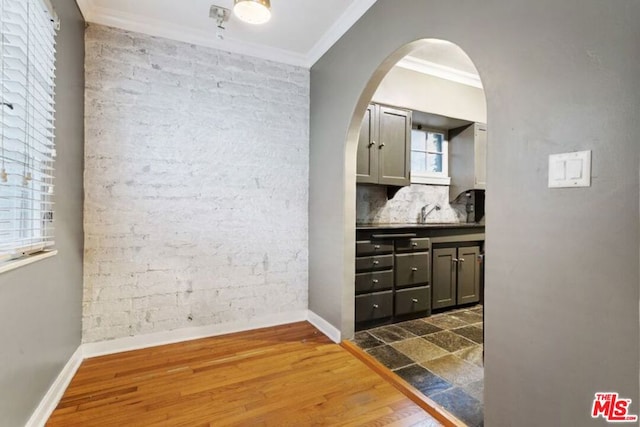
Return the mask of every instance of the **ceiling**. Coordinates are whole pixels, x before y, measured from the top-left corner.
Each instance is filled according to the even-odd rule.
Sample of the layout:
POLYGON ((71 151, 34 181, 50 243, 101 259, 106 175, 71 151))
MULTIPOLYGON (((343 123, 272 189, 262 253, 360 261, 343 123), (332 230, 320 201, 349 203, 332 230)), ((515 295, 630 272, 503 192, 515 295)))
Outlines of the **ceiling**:
POLYGON ((272 19, 266 24, 259 26, 244 23, 232 15, 224 33, 224 41, 216 38, 216 22, 208 16, 212 4, 231 9, 234 0, 76 0, 85 18, 89 22, 220 49, 306 67, 311 67, 377 0, 271 0, 272 19))
MULTIPOLYGON (((217 22, 209 17, 209 9, 213 5, 231 9, 234 0, 76 0, 85 18, 89 22, 215 48, 310 68, 377 0, 271 0, 272 19, 266 24, 256 26, 242 22, 232 15, 225 25, 224 40, 217 39, 217 22)), ((427 40, 421 48, 399 62, 398 66, 471 86, 482 87, 476 70, 470 59, 457 45, 441 40, 427 40)))

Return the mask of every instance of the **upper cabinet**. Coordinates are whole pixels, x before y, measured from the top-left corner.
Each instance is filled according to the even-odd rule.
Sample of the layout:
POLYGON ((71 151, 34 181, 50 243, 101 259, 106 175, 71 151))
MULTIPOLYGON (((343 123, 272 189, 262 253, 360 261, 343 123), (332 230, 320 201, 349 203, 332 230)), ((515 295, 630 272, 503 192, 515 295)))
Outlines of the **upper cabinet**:
POLYGON ((451 178, 450 191, 450 197, 453 199, 466 190, 475 189, 486 190, 486 166, 487 144, 487 128, 486 124, 478 123, 471 123, 473 124, 450 130, 449 135, 450 143, 449 150, 450 162, 449 169, 451 178))
POLYGON ((361 127, 357 152, 357 183, 379 184, 393 186, 406 186, 410 184, 411 115, 411 111, 372 104, 367 109, 361 127))

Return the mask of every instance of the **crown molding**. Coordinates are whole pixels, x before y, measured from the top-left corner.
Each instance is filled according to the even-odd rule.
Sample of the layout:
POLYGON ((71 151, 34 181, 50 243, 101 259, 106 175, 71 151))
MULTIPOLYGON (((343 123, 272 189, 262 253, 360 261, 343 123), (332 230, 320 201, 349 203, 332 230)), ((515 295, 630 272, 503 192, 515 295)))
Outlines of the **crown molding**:
POLYGON ((418 72, 424 74, 444 79, 458 83, 482 89, 483 87, 480 77, 476 74, 466 72, 414 57, 408 56, 398 62, 396 66, 418 72))
POLYGON ((322 36, 309 51, 306 56, 308 63, 309 68, 322 57, 349 29, 375 4, 377 0, 355 0, 322 36))
POLYGON ((244 42, 228 37, 223 40, 217 39, 214 32, 201 31, 137 15, 100 7, 94 7, 89 14, 92 23, 113 27, 125 30, 179 41, 192 44, 208 47, 239 54, 251 56, 297 66, 308 67, 305 56, 291 51, 255 44, 244 42))

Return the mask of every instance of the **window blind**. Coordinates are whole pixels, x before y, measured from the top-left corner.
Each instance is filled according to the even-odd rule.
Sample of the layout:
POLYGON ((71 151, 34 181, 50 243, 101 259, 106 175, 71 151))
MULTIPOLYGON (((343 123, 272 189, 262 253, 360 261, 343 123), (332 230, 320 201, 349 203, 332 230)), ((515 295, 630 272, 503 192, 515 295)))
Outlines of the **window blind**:
POLYGON ((0 238, 0 262, 37 252, 54 245, 53 211, 54 169, 54 119, 55 43, 56 23, 49 3, 45 0, 0 0, 0 238))

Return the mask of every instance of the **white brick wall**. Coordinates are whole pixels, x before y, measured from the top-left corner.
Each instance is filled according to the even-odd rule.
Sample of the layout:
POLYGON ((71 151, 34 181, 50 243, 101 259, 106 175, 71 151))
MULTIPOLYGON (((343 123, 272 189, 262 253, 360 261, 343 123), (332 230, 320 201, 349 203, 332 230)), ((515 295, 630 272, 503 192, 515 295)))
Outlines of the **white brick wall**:
POLYGON ((309 71, 301 68, 94 25, 86 31, 85 247, 83 321, 83 342, 89 342, 187 327, 240 321, 307 308, 308 238, 308 167, 309 71))

